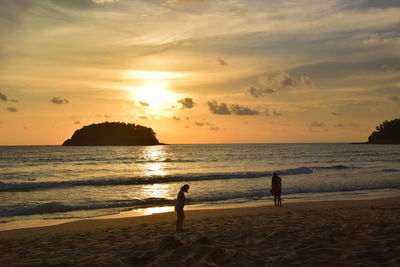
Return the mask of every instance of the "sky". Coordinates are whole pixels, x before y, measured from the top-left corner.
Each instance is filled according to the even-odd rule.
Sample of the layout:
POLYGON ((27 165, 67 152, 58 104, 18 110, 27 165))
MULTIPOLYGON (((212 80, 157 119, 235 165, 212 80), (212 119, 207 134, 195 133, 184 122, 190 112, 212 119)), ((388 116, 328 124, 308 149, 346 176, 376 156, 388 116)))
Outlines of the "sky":
POLYGON ((364 142, 377 125, 384 121, 400 117, 400 0, 289 0, 285 1, 271 0, 0 0, 0 145, 58 145, 72 136, 74 131, 86 125, 108 121, 118 121, 138 124, 152 128, 161 142, 173 144, 200 143, 281 143, 304 142, 364 142))

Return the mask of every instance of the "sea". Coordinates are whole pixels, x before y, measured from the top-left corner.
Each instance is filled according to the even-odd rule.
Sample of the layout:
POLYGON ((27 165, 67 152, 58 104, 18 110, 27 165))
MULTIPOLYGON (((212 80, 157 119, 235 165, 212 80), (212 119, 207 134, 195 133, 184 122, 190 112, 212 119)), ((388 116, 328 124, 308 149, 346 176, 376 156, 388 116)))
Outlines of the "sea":
POLYGON ((272 173, 277 172, 282 178, 283 202, 337 199, 357 199, 381 197, 400 196, 400 145, 351 144, 341 143, 324 143, 322 144, 201 144, 145 146, 102 146, 80 147, 46 146, 0 146, 0 228, 12 222, 21 222, 28 226, 30 221, 96 218, 108 215, 123 214, 140 215, 173 210, 177 193, 184 184, 189 184, 190 188, 187 197, 192 200, 186 208, 209 208, 226 205, 264 203, 272 204, 272 197, 269 193, 272 173))

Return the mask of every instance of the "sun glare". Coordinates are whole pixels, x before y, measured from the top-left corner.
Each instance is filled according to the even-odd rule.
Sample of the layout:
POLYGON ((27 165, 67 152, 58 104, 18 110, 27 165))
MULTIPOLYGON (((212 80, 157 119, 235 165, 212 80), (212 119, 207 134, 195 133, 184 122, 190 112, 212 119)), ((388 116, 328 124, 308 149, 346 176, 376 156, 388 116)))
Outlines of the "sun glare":
POLYGON ((131 96, 134 101, 139 103, 144 106, 148 105, 153 108, 159 108, 163 105, 170 103, 176 102, 178 96, 169 90, 170 85, 172 81, 183 76, 178 73, 171 72, 149 71, 125 71, 124 78, 136 81, 138 85, 134 87, 128 87, 131 92, 131 96))
POLYGON ((128 79, 143 80, 167 80, 178 79, 182 77, 183 77, 183 75, 179 73, 172 72, 152 71, 145 71, 129 70, 125 72, 124 77, 124 78, 128 79))
POLYGON ((174 93, 168 90, 168 84, 158 81, 154 81, 152 82, 145 82, 142 86, 131 89, 132 93, 133 100, 137 101, 145 105, 145 103, 152 107, 156 107, 165 104, 169 103, 174 102, 176 98, 174 93))

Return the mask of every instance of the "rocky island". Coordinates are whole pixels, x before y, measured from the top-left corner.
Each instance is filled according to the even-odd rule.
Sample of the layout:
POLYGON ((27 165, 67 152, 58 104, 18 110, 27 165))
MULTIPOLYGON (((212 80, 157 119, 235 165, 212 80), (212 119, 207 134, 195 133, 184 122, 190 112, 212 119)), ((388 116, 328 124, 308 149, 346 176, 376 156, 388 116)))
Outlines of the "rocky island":
POLYGON ((376 131, 375 131, 369 136, 367 144, 400 144, 400 119, 393 119, 395 120, 387 121, 387 120, 382 123, 378 126, 376 127, 376 131))
POLYGON ((93 124, 85 126, 80 129, 75 131, 71 138, 65 141, 61 146, 125 146, 148 145, 159 145, 163 144, 157 140, 155 132, 150 128, 139 125, 120 122, 102 122, 104 123, 93 124))

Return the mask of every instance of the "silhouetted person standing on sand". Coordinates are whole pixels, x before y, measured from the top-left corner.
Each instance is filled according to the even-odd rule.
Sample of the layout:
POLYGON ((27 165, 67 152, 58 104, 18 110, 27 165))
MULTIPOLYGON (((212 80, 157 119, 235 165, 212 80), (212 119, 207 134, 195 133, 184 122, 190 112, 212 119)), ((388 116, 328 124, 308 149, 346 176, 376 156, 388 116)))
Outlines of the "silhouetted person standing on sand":
POLYGON ((271 184, 271 191, 270 191, 274 196, 274 202, 275 206, 280 205, 282 205, 281 200, 281 190, 282 184, 281 179, 278 175, 277 173, 273 173, 271 184))
POLYGON ((175 210, 177 214, 177 218, 176 229, 177 232, 182 232, 183 230, 182 225, 183 227, 183 222, 185 217, 184 212, 184 206, 186 201, 190 201, 190 199, 186 199, 185 194, 186 193, 188 193, 189 187, 188 183, 187 185, 186 183, 180 190, 177 196, 177 201, 175 206, 175 210))

